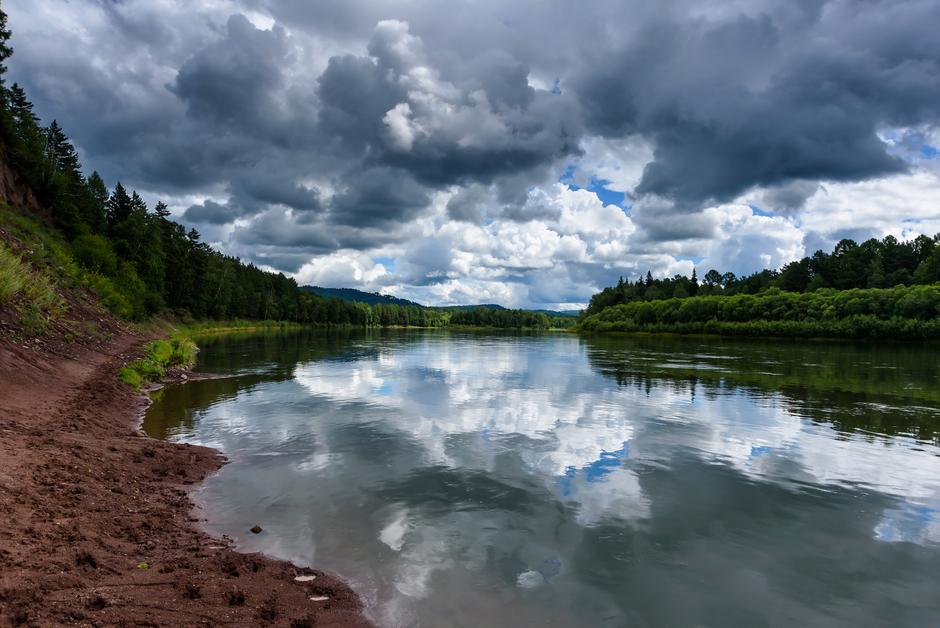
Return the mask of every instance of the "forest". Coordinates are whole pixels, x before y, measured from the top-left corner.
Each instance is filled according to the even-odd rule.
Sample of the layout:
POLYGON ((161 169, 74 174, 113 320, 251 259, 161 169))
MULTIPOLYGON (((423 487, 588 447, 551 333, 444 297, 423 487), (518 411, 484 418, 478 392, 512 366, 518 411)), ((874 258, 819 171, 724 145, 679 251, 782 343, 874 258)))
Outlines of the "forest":
POLYGON ((610 306, 634 302, 713 295, 757 294, 772 288, 798 293, 812 292, 824 288, 843 290, 866 288, 887 288, 902 285, 929 285, 940 281, 940 233, 932 238, 922 235, 908 241, 900 241, 890 235, 881 240, 871 239, 859 244, 849 239, 842 239, 829 254, 819 250, 812 256, 788 263, 779 270, 764 270, 738 278, 734 273, 709 270, 700 282, 695 270, 689 278, 678 274, 672 278, 654 279, 648 271, 645 278, 632 282, 621 279, 616 286, 606 288, 593 296, 584 314, 590 316, 610 306))
POLYGON ((780 270, 764 270, 742 277, 709 269, 700 283, 697 275, 654 279, 649 271, 644 278, 633 282, 622 280, 594 295, 576 327, 584 331, 658 332, 764 336, 932 338, 940 335, 940 233, 931 238, 923 235, 903 242, 890 235, 881 240, 870 239, 860 244, 846 238, 838 242, 831 253, 819 252, 784 265, 780 270))
MULTIPOLYGON (((160 201, 151 210, 139 194, 117 182, 111 190, 96 170, 86 176, 75 148, 56 120, 43 127, 25 91, 18 84, 6 85, 4 61, 12 54, 5 14, 0 14, 0 157, 32 192, 48 215, 29 218, 52 223, 44 227, 57 231, 68 244, 57 260, 81 286, 95 293, 106 307, 119 317, 138 321, 164 312, 186 319, 219 319, 278 320, 320 325, 444 327, 451 323, 509 328, 563 326, 571 322, 519 310, 504 310, 497 316, 390 303, 366 304, 321 297, 299 287, 294 279, 266 271, 215 250, 202 241, 198 232, 172 220, 167 206, 160 201)), ((8 221, 16 220, 5 212, 8 221)))
POLYGON ((875 338, 940 338, 940 284, 842 290, 822 288, 812 292, 786 292, 774 287, 757 294, 740 294, 728 296, 710 295, 649 301, 633 301, 608 307, 597 313, 583 316, 578 323, 579 330, 597 332, 659 332, 757 336, 875 338))

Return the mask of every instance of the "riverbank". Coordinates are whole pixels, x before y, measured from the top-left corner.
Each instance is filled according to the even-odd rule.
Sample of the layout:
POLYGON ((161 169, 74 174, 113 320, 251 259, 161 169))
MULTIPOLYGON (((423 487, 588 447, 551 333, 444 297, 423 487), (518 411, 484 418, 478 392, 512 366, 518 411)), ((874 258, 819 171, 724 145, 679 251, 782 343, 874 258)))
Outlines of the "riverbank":
POLYGON ((794 293, 772 288, 758 294, 713 295, 645 301, 639 300, 609 306, 593 313, 588 312, 578 321, 577 330, 584 332, 637 332, 790 338, 929 339, 940 338, 940 284, 893 287, 886 289, 819 290, 806 293, 794 293))
POLYGON ((200 530, 188 493, 225 461, 214 449, 153 440, 137 429, 148 400, 117 379, 118 369, 129 360, 140 356, 145 337, 119 326, 96 342, 73 346, 0 339, 0 512, 5 513, 0 536, 0 626, 62 624, 191 626, 196 625, 369 626, 356 593, 334 576, 256 554, 238 554, 227 540, 214 539, 200 530))

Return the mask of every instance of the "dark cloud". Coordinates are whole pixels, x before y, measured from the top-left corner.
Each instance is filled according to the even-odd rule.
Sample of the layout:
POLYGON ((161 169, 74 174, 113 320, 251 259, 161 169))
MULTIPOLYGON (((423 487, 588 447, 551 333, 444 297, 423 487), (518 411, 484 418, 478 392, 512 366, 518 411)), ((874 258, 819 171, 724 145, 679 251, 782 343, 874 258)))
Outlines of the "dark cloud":
POLYGON ((265 31, 257 29, 243 15, 234 15, 227 21, 225 37, 200 49, 184 62, 177 75, 174 90, 187 107, 191 115, 209 124, 230 127, 237 125, 242 133, 248 134, 266 129, 277 114, 277 95, 284 86, 283 73, 289 62, 285 31, 281 28, 265 31))
POLYGON ((182 214, 182 219, 188 223, 194 223, 214 225, 222 225, 230 223, 246 213, 243 209, 233 204, 220 204, 210 200, 207 200, 201 203, 192 205, 182 214))
POLYGON ((689 212, 685 206, 675 204, 670 200, 660 197, 647 197, 633 204, 630 214, 633 221, 640 228, 634 238, 639 242, 657 242, 693 239, 706 239, 716 236, 717 225, 712 217, 698 212, 689 212))
POLYGON ((319 132, 341 155, 360 154, 366 164, 385 165, 408 171, 416 180, 433 187, 480 181, 489 182, 499 177, 537 168, 564 156, 577 154, 581 130, 576 104, 569 99, 546 91, 537 92, 528 85, 526 68, 498 51, 490 51, 472 60, 473 74, 465 72, 445 78, 427 55, 420 39, 411 34, 406 23, 396 21, 380 22, 368 44, 369 56, 333 56, 319 80, 319 132), (398 107, 397 115, 408 136, 404 138, 391 128, 390 113, 398 107))
POLYGON ((446 209, 449 217, 453 220, 467 222, 479 225, 484 221, 485 205, 488 200, 486 190, 478 186, 472 186, 461 189, 449 199, 446 209))
POLYGON ((763 209, 770 210, 780 214, 792 214, 803 208, 807 200, 820 189, 820 183, 811 181, 796 180, 785 184, 770 187, 764 192, 760 200, 763 209))
POLYGON ((638 133, 654 143, 654 161, 646 167, 636 193, 655 194, 693 205, 730 200, 753 185, 780 185, 795 180, 857 181, 905 170, 904 162, 890 155, 876 133, 884 126, 937 121, 939 113, 929 105, 940 97, 940 49, 924 24, 940 21, 940 4, 919 2, 873 3, 852 15, 848 5, 860 9, 855 3, 831 2, 828 12, 820 12, 816 3, 804 3, 803 19, 794 20, 787 6, 773 4, 760 16, 731 15, 713 20, 671 19, 656 21, 620 49, 595 58, 573 82, 581 100, 590 131, 609 136, 638 133), (883 8, 886 20, 875 18, 883 8))
POLYGON ((319 189, 297 181, 303 176, 281 171, 270 171, 255 167, 250 169, 246 169, 237 180, 231 182, 230 187, 233 196, 255 204, 266 204, 281 205, 305 212, 317 212, 323 208, 319 189))
POLYGON ((413 218, 426 207, 430 200, 424 188, 416 182, 404 171, 381 167, 377 167, 362 171, 357 171, 348 175, 345 179, 345 190, 333 199, 330 209, 330 222, 340 225, 363 227, 374 227, 405 222, 413 218))
POLYGON ((240 181, 249 169, 279 171, 302 162, 309 172, 334 177, 353 168, 396 167, 427 188, 494 182, 535 171, 577 154, 584 133, 615 137, 639 134, 652 144, 655 154, 635 192, 670 198, 690 211, 708 202, 728 200, 752 186, 784 186, 792 181, 855 181, 903 170, 903 162, 888 153, 876 133, 884 126, 937 122, 940 97, 940 44, 932 29, 940 20, 940 4, 914 1, 872 1, 863 6, 847 0, 761 1, 748 8, 730 4, 705 7, 685 1, 659 5, 598 1, 575 12, 555 11, 540 3, 454 2, 445 9, 424 0, 395 7, 355 1, 334 5, 246 0, 220 13, 201 15, 128 3, 101 5, 112 38, 96 50, 100 63, 90 63, 86 55, 63 54, 60 45, 81 46, 79 41, 51 43, 46 50, 22 44, 11 70, 27 81, 42 110, 71 112, 67 123, 83 148, 115 175, 151 189, 194 189, 220 183, 260 201, 310 210, 320 202, 297 167, 286 169, 297 180, 253 191, 240 181), (391 143, 388 113, 403 104, 400 117, 411 136, 391 143), (237 10, 266 12, 279 21, 272 29, 260 30, 237 10), (318 49, 312 42, 359 52, 314 60, 301 51, 318 49), (120 54, 137 44, 138 63, 127 64, 120 54))
POLYGON ((326 69, 319 78, 319 95, 322 106, 319 114, 320 132, 340 154, 360 153, 371 147, 376 147, 384 130, 383 115, 406 97, 404 91, 389 79, 386 72, 370 58, 347 55, 331 58, 326 69))
POLYGON ((275 246, 287 249, 302 249, 310 255, 327 252, 338 248, 335 236, 321 223, 313 223, 299 224, 294 218, 290 210, 279 208, 274 208, 259 214, 247 226, 235 228, 233 240, 240 245, 256 246, 260 247, 275 246))

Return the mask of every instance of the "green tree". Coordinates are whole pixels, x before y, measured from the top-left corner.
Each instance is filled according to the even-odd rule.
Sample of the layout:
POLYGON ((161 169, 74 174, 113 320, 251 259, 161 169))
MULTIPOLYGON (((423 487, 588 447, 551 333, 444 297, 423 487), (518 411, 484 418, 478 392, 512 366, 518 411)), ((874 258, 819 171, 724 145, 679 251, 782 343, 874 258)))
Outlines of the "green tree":
POLYGON ((719 287, 722 281, 722 277, 721 273, 714 269, 710 269, 706 274, 704 278, 704 281, 706 285, 713 288, 715 287, 719 287))
POLYGON ((8 28, 7 22, 8 20, 6 13, 0 7, 0 89, 3 85, 3 76, 6 71, 5 61, 12 55, 13 51, 9 44, 9 39, 11 36, 11 32, 8 28))

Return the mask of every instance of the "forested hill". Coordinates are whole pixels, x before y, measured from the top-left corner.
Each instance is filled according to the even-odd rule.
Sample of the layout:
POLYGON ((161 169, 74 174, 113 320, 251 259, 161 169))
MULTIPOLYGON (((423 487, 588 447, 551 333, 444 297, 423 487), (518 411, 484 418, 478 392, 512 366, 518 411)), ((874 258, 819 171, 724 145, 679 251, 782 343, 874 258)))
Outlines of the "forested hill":
POLYGON ((396 305, 424 307, 424 306, 416 302, 390 295, 385 295, 378 293, 367 292, 350 288, 328 288, 316 286, 301 286, 301 290, 303 290, 322 297, 340 299, 344 301, 365 303, 370 305, 381 304, 392 304, 396 305))
MULTIPOLYGON (((385 304, 420 307, 447 312, 453 312, 458 311, 465 312, 478 309, 511 311, 502 305, 489 303, 472 305, 428 306, 412 301, 390 295, 368 292, 350 288, 328 288, 305 285, 300 289, 327 298, 336 298, 346 301, 364 303, 372 305, 385 304)), ((551 318, 558 317, 577 317, 580 312, 576 310, 557 311, 542 309, 522 310, 523 311, 543 314, 551 318)))
MULTIPOLYGON (((405 306, 412 306, 447 311, 467 311, 479 308, 498 310, 506 310, 504 306, 489 303, 485 304, 437 306, 429 306, 391 295, 369 292, 351 288, 329 288, 305 285, 301 286, 302 290, 327 298, 336 298, 346 301, 373 305, 380 304, 389 304, 405 306)), ((559 313, 546 310, 532 310, 550 315, 559 315, 559 313)))
POLYGON ((871 239, 860 244, 850 240, 841 240, 830 254, 818 251, 812 256, 789 263, 779 270, 765 270, 742 277, 710 269, 701 284, 694 270, 692 277, 679 276, 655 280, 649 273, 642 280, 621 282, 594 295, 577 327, 586 331, 637 331, 753 335, 924 338, 940 338, 940 233, 931 238, 923 236, 902 242, 890 235, 882 240, 871 239))

